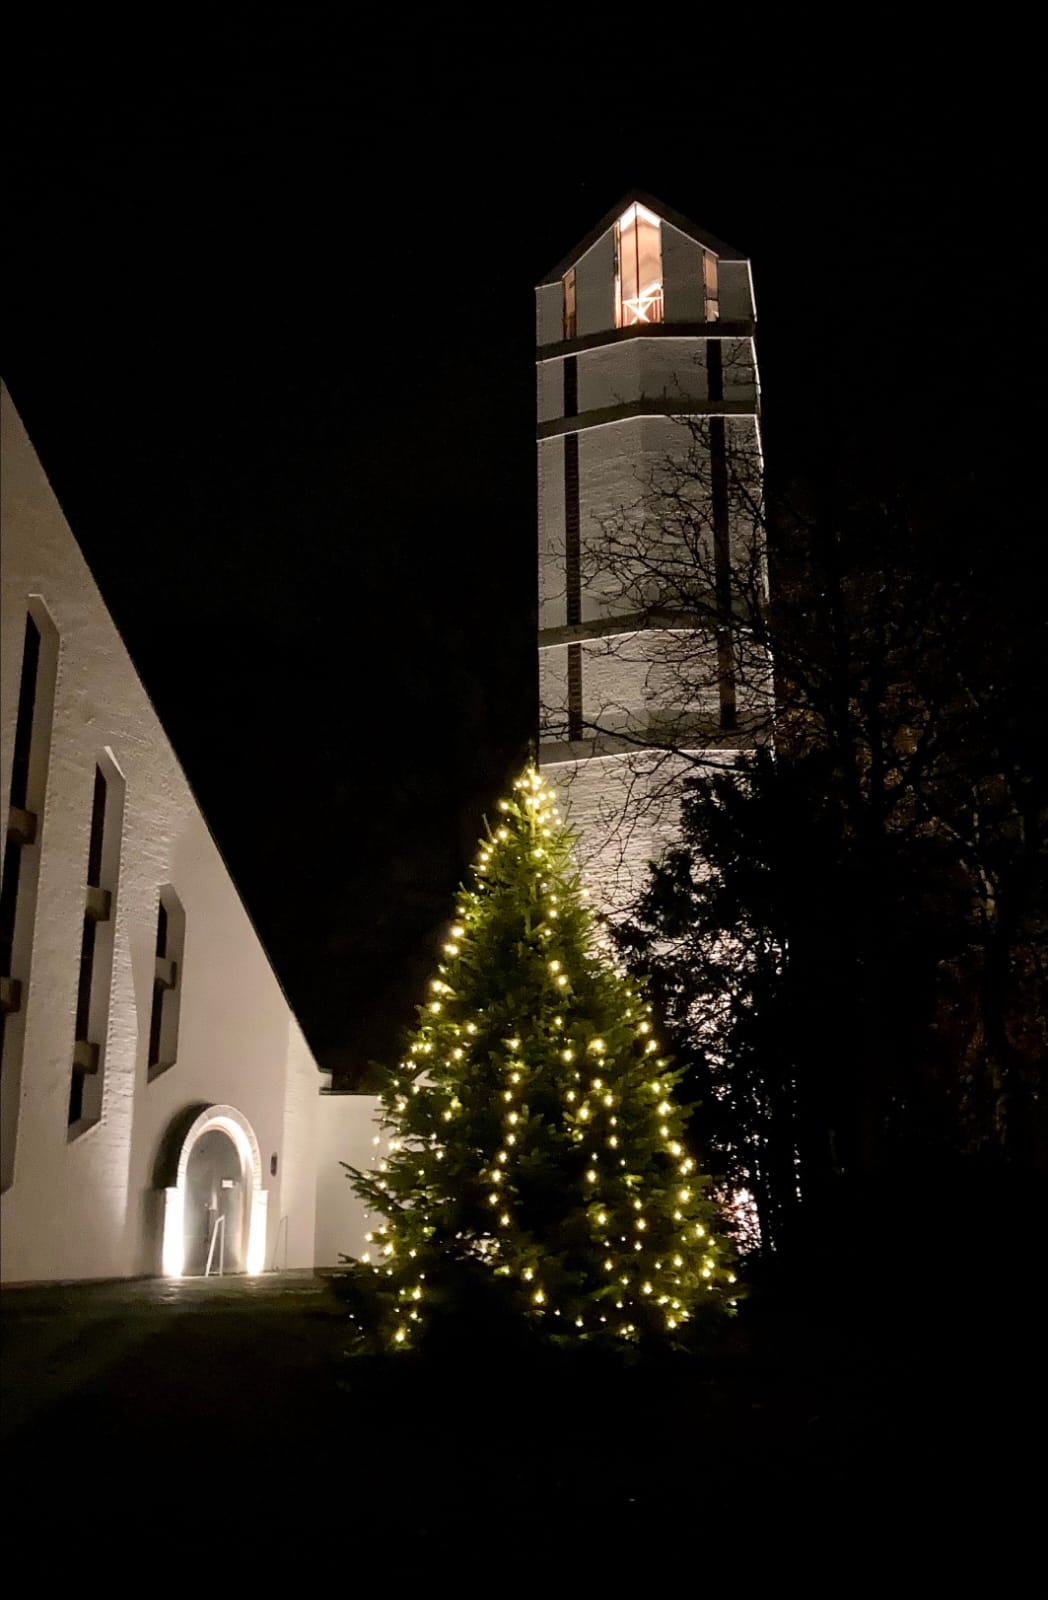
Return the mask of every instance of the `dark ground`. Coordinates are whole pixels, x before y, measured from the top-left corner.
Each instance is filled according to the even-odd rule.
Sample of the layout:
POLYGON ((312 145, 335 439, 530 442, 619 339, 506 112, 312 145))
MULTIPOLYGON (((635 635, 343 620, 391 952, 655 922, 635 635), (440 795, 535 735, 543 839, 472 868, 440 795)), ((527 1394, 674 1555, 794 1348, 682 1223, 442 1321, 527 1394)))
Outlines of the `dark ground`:
POLYGON ((726 1575, 742 1595, 767 1571, 813 1592, 863 1593, 882 1562, 911 1577, 988 1569, 994 1594, 1020 1593, 1044 1520, 1043 1324, 982 1276, 967 1311, 945 1296, 919 1319, 892 1295, 887 1262, 872 1276, 866 1301, 790 1308, 781 1295, 755 1294, 714 1354, 630 1370, 517 1357, 469 1342, 439 1361, 341 1362, 346 1320, 330 1280, 307 1275, 14 1289, 4 1294, 4 1447, 8 1536, 41 1553, 43 1576, 82 1571, 86 1551, 153 1553, 165 1591, 167 1561, 206 1553, 233 1571, 243 1556, 262 1573, 303 1573, 315 1560, 318 1584, 343 1557, 342 1579, 427 1573, 455 1592, 557 1592, 560 1557, 592 1577, 644 1574, 655 1589, 679 1571, 693 1589, 701 1576, 726 1575))

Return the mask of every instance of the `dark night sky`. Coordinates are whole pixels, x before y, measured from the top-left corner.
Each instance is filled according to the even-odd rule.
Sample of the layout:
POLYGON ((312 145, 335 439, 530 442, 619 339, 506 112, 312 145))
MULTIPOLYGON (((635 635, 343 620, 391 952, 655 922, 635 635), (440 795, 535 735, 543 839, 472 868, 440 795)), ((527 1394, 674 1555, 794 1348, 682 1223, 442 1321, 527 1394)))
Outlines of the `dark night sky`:
POLYGON ((766 445, 772 467, 818 456, 826 430, 846 418, 868 454, 932 450, 945 480, 969 469, 973 453, 1007 453, 1032 382, 1031 319, 1043 296, 1032 101, 1009 54, 941 38, 893 59, 876 37, 717 38, 699 12, 670 51, 652 35, 628 43, 594 12, 571 32, 552 14, 498 25, 443 21, 366 37, 310 22, 192 21, 170 12, 163 37, 50 20, 49 37, 8 40, 5 378, 313 1045, 322 1059, 354 1068, 407 1019, 485 808, 525 749, 534 717, 533 283, 632 185, 641 185, 752 256, 758 302, 766 445))

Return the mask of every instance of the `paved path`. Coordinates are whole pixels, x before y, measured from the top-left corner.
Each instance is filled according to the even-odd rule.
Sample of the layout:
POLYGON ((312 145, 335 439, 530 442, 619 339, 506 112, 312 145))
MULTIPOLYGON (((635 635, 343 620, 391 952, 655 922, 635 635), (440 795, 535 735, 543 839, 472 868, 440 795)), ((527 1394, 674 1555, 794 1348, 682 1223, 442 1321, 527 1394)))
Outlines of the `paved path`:
POLYGON ((149 1410, 219 1404, 242 1419, 268 1366, 283 1391, 296 1388, 305 1375, 331 1372, 344 1325, 328 1279, 307 1272, 204 1279, 152 1279, 82 1284, 32 1285, 6 1289, 1 1297, 3 1362, 0 1380, 0 1435, 4 1440, 64 1432, 79 1411, 104 1411, 110 1424, 132 1428, 149 1410))

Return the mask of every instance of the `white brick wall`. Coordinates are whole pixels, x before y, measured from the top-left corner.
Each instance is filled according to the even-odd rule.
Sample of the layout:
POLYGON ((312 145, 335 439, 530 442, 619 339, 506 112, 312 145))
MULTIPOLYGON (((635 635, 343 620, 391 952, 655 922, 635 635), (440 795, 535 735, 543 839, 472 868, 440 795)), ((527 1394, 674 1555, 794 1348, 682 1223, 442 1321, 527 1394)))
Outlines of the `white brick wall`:
POLYGON ((564 488, 564 440, 558 437, 539 442, 537 455, 538 475, 539 602, 538 611, 538 625, 540 629, 564 625, 566 620, 564 488))
POLYGON ((544 774, 558 791, 567 821, 578 837, 582 881, 590 891, 595 909, 613 917, 622 914, 646 884, 649 862, 658 858, 677 836, 681 782, 695 767, 684 757, 655 752, 638 752, 543 765, 544 774))
POLYGON ((45 813, 40 827, 38 891, 30 979, 20 1015, 22 1073, 13 1182, 1 1200, 2 1268, 4 1280, 119 1276, 159 1270, 161 1239, 156 1157, 173 1122, 195 1104, 231 1104, 247 1118, 258 1140, 268 1201, 268 1264, 281 1218, 286 1216, 288 1264, 307 1265, 313 1256, 315 1149, 319 1073, 148 698, 5 391, 2 398, 3 461, 2 678, 0 705, 7 786, 27 596, 42 595, 60 636, 45 813), (67 1118, 94 767, 99 758, 113 761, 124 782, 119 874, 111 922, 111 957, 100 948, 97 974, 111 973, 101 1112, 97 1122, 70 1139, 67 1118), (177 1062, 149 1083, 147 1065, 159 887, 172 885, 186 914, 185 945, 179 980, 180 1023, 177 1062))
POLYGON ((371 1169, 377 1153, 373 1140, 378 1131, 376 1120, 380 1107, 377 1096, 325 1094, 320 1097, 317 1153, 316 1206, 316 1265, 338 1267, 340 1254, 359 1258, 367 1248, 364 1234, 374 1227, 374 1219, 369 1220, 340 1163, 344 1162, 363 1171, 371 1169))

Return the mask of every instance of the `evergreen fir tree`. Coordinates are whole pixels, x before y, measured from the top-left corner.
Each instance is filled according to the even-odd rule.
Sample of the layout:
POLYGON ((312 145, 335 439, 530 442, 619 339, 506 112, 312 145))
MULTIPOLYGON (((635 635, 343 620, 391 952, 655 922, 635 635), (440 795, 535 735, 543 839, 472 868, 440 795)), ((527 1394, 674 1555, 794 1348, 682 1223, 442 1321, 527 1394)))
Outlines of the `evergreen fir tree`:
POLYGON ((688 1113, 673 1098, 678 1075, 660 1054, 650 1006, 613 965, 579 883, 571 837, 561 823, 553 792, 530 768, 499 807, 498 823, 481 845, 472 888, 461 891, 454 925, 404 1060, 390 1075, 383 1094, 377 1166, 371 1172, 349 1169, 355 1188, 379 1217, 365 1261, 378 1295, 381 1340, 399 1348, 417 1344, 435 1310, 463 1273, 476 1272, 537 1329, 559 1341, 633 1346, 651 1341, 683 1343, 689 1325, 716 1308, 733 1307, 738 1292, 729 1249, 716 1232, 717 1212, 683 1136, 688 1113))

